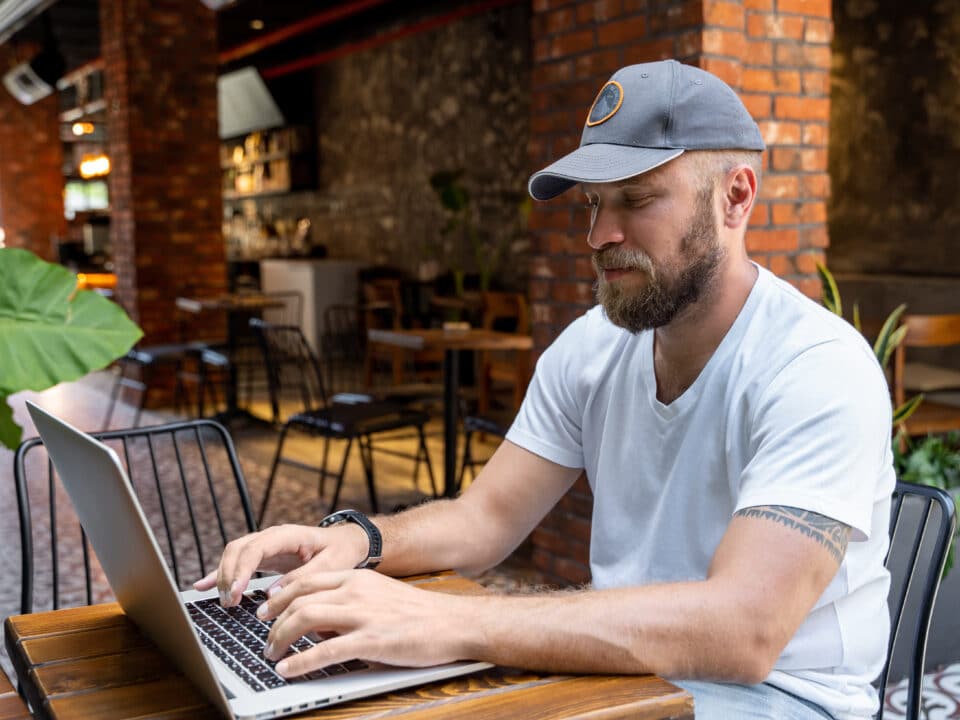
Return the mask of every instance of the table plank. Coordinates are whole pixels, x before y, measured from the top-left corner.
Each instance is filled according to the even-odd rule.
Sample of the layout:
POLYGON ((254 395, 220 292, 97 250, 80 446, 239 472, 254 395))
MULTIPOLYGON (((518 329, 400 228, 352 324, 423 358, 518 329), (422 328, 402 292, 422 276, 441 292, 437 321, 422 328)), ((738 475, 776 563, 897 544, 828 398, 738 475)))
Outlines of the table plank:
POLYGON ((473 328, 466 330, 447 330, 436 328, 426 329, 392 330, 368 329, 368 341, 372 343, 415 350, 428 349, 461 350, 530 350, 533 345, 532 337, 528 335, 502 332, 473 328))
POLYGON ((17 693, 9 680, 3 671, 0 671, 0 720, 28 720, 31 716, 26 705, 17 693))

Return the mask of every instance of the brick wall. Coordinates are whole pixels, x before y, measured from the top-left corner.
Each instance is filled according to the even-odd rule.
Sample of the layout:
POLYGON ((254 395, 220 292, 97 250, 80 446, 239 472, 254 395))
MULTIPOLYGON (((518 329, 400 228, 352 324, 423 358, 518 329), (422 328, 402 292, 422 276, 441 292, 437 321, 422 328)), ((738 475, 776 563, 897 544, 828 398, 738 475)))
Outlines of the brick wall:
MULTIPOLYGON (((673 57, 714 72, 736 89, 761 127, 768 149, 760 195, 746 240, 752 258, 813 296, 820 292, 814 271, 828 242, 826 222, 830 46, 832 28, 830 0, 596 0, 588 3, 563 0, 534 0, 532 26, 534 54, 530 153, 532 169, 538 169, 577 146, 585 115, 600 86, 621 65, 673 57)), ((568 323, 593 304, 593 274, 585 241, 588 217, 575 190, 554 201, 537 204, 531 219, 534 252, 530 286, 534 340, 539 351, 548 345, 568 323)), ((588 580, 589 519, 592 506, 587 485, 582 479, 534 533, 532 541, 535 564, 548 578, 563 583, 588 580)))
POLYGON ((146 344, 176 339, 178 330, 173 299, 184 292, 211 296, 226 287, 225 248, 221 233, 222 211, 217 108, 217 50, 215 15, 197 0, 168 0, 160 4, 148 0, 101 0, 100 21, 108 114, 108 150, 113 168, 109 180, 112 206, 111 239, 118 278, 117 298, 144 330, 146 344))
MULTIPOLYGON (((5 244, 10 247, 21 247, 31 250, 47 260, 52 260, 54 247, 50 239, 64 236, 66 231, 63 207, 62 145, 59 140, 59 122, 56 96, 52 95, 30 106, 21 105, 5 88, 0 88, 0 226, 5 232, 5 244)), ((0 73, 30 57, 30 53, 18 59, 8 45, 0 49, 0 73)))

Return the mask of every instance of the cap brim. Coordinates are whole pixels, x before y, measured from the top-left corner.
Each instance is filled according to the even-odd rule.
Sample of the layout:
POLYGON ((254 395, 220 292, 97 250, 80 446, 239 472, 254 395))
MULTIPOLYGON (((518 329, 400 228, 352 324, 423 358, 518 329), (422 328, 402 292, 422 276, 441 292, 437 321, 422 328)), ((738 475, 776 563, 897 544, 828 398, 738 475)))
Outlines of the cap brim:
POLYGON ((588 182, 594 183, 615 182, 645 173, 676 158, 685 151, 680 148, 648 148, 598 143, 582 146, 540 171, 533 174, 528 182, 528 190, 533 199, 548 200, 562 193, 577 183, 588 182))

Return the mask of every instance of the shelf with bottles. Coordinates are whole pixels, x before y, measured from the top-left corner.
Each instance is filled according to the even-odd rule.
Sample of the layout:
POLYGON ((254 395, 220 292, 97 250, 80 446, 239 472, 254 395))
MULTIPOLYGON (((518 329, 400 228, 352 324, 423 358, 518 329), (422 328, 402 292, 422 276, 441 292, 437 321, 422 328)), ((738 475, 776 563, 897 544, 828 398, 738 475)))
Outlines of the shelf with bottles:
POLYGON ((259 131, 221 144, 220 153, 223 197, 227 200, 284 193, 313 186, 315 182, 316 162, 311 153, 312 146, 309 128, 298 126, 259 131))

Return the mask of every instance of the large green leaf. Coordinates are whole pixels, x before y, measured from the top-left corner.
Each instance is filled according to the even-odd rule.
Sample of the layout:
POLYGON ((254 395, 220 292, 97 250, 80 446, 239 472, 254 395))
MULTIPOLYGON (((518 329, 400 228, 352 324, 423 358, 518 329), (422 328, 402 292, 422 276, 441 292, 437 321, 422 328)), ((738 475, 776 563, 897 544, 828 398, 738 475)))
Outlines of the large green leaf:
POLYGON ((822 291, 822 304, 829 310, 835 314, 842 317, 842 304, 840 294, 834 276, 824 265, 817 263, 816 268, 821 281, 822 291))
POLYGON ((893 351, 902 340, 906 333, 905 327, 901 332, 897 327, 900 318, 906 309, 905 303, 895 308, 886 319, 880 331, 874 346, 874 352, 881 366, 885 368, 893 351))
MULTIPOLYGON (((105 366, 125 353, 143 334, 118 305, 92 291, 76 291, 76 277, 64 267, 43 261, 28 251, 15 248, 1 248, 0 253, 0 397, 24 390, 40 391, 62 382, 74 380, 105 366)), ((7 415, 0 410, 0 438, 8 439, 10 431, 7 415)))
POLYGON ((12 410, 7 401, 7 396, 0 392, 0 444, 4 445, 9 448, 15 449, 20 442, 22 433, 18 425, 14 422, 12 410))

